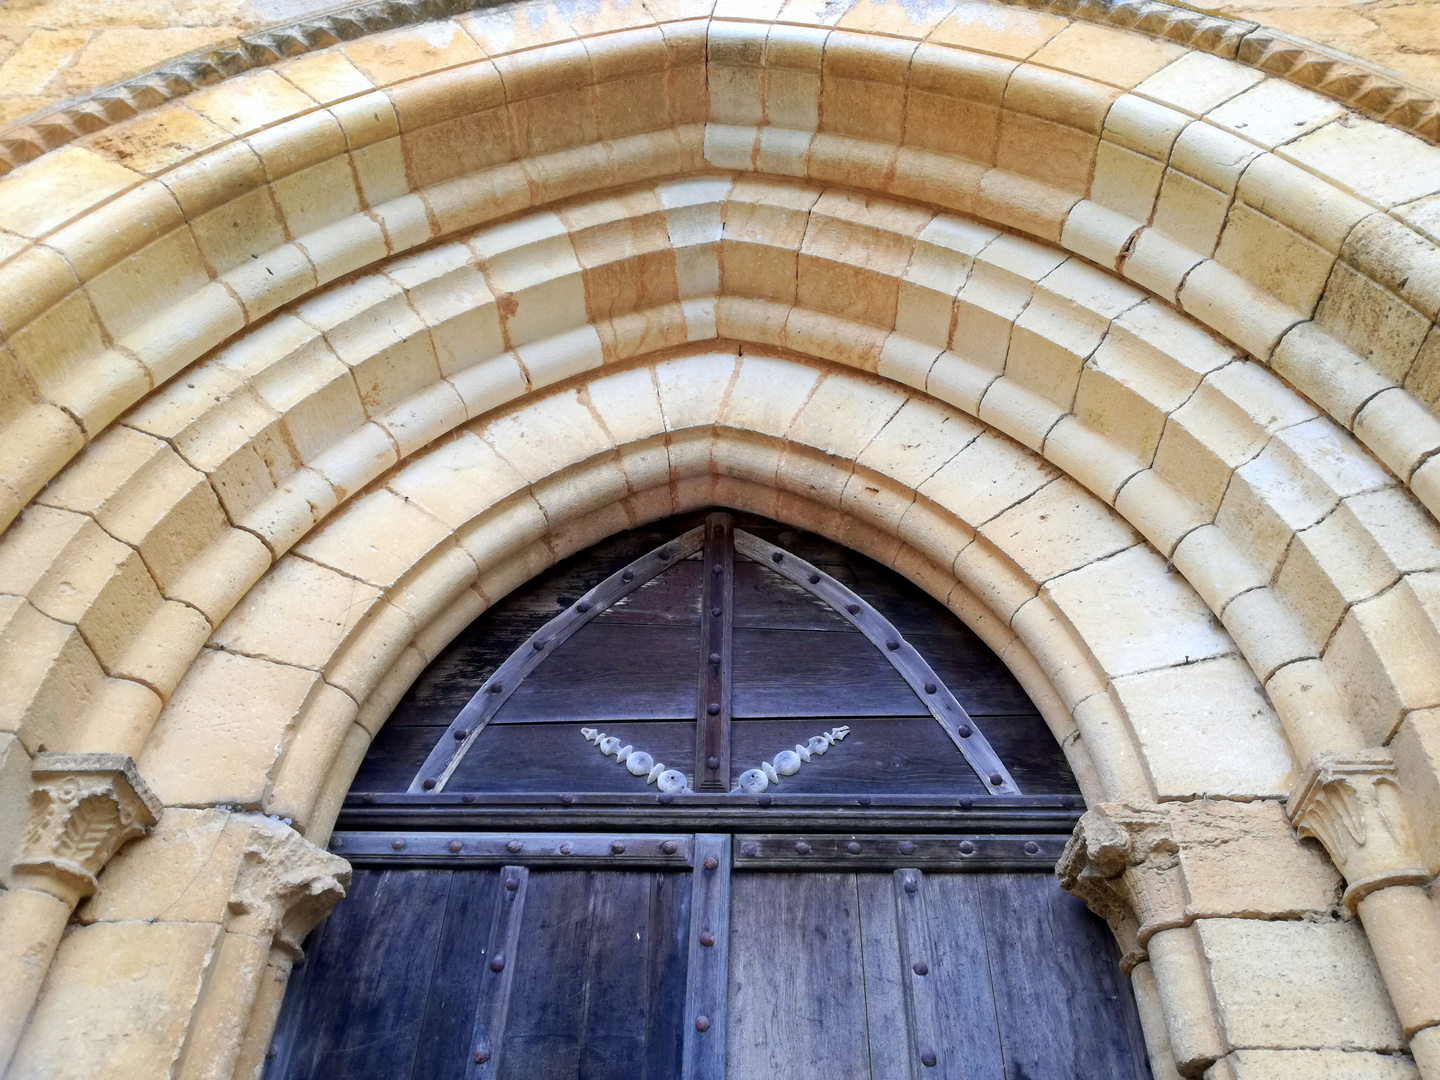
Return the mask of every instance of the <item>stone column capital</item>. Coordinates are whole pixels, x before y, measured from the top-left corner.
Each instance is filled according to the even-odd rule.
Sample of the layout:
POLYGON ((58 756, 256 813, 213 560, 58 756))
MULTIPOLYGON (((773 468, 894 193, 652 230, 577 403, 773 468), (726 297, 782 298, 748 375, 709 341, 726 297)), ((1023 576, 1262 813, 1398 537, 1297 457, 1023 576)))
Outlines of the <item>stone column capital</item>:
POLYGON ((162 806, 141 778, 129 755, 103 753, 41 753, 33 760, 32 791, 26 830, 12 874, 18 885, 50 893, 72 906, 95 890, 97 873, 124 843, 141 834, 157 821, 162 806))
POLYGON ((1388 748, 1375 748, 1361 751, 1315 755, 1288 800, 1287 812, 1299 835, 1320 840, 1347 882, 1343 903, 1353 912, 1363 898, 1376 890, 1395 885, 1426 884, 1430 877, 1419 858, 1403 804, 1393 756, 1388 748))
POLYGON ((243 853, 227 910, 226 930, 268 940, 295 960, 301 956, 300 946, 306 936, 345 895, 352 876, 349 862, 316 846, 287 825, 258 816, 243 853))
POLYGON ((1087 906, 1109 923, 1123 950, 1122 968, 1127 972, 1146 958, 1146 944, 1158 930, 1187 925, 1186 896, 1177 846, 1168 817, 1161 809, 1117 803, 1096 805, 1082 816, 1055 869, 1062 887, 1086 902, 1087 906))

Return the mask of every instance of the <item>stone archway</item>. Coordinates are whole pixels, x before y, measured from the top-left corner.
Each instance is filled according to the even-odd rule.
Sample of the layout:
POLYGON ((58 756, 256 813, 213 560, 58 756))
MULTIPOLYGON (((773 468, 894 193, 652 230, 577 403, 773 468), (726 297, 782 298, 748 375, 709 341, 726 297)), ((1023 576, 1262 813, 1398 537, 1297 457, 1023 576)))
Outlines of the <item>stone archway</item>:
POLYGON ((99 1075, 128 1030, 148 1030, 116 1073, 253 1074, 294 946, 335 868, 316 851, 370 735, 429 657, 492 600, 560 557, 633 524, 713 502, 797 523, 872 555, 942 598, 1004 657, 1046 714, 1097 810, 1069 869, 1131 949, 1158 1072, 1253 1077, 1281 1067, 1389 1070, 1407 1035, 1424 1072, 1440 1008, 1409 938, 1440 939, 1429 900, 1439 659, 1440 479, 1428 203, 1440 151, 1254 69, 1140 35, 994 5, 912 22, 761 21, 631 5, 573 22, 551 8, 504 8, 374 35, 230 80, 45 156, 0 182, 0 223, 26 239, 5 265, 8 399, 0 570, 13 750, 129 753, 166 807, 156 830, 115 859, 61 951, 13 1066, 16 1075, 99 1075), (97 1024, 95 996, 135 974, 99 960, 127 940, 177 944, 156 995, 97 1024), (1334 872, 1294 838, 1280 805, 1290 792, 1290 816, 1335 858, 1370 937, 1338 914, 1334 872), (1253 1001, 1254 985, 1293 999, 1280 1016, 1253 1001), (179 902, 203 879, 215 894, 191 909, 179 902))

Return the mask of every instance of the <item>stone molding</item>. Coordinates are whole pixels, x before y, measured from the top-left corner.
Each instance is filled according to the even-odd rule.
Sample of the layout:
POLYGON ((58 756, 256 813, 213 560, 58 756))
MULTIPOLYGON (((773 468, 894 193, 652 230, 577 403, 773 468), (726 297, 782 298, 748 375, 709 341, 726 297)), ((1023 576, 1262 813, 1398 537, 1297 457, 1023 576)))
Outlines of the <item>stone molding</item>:
MULTIPOLYGON (((379 32, 493 6, 504 0, 366 0, 306 18, 237 37, 232 44, 201 49, 171 60, 151 70, 21 118, 0 130, 0 175, 61 146, 208 85, 292 57, 379 32)), ((1305 87, 1433 143, 1440 143, 1440 104, 1433 93, 1406 81, 1399 73, 1294 35, 1251 22, 1218 16, 1160 0, 1001 0, 1066 17, 1132 30, 1234 61, 1305 87)))
POLYGON ((1325 847, 1348 883, 1343 901, 1353 913, 1362 899, 1372 892, 1395 885, 1424 885, 1431 879, 1416 851, 1407 820, 1391 750, 1377 748, 1353 753, 1320 754, 1313 758, 1288 802, 1288 813, 1300 836, 1317 838, 1325 847))
POLYGON ((349 862, 314 845, 289 826, 261 818, 257 822, 243 853, 227 910, 226 931, 269 940, 294 961, 302 956, 300 945, 308 934, 345 895, 352 876, 349 862))
POLYGON ((97 874, 120 847, 155 823, 162 807, 138 773, 133 760, 126 755, 101 753, 40 753, 32 767, 33 787, 26 831, 12 873, 17 881, 54 894, 71 905, 95 891, 97 874))
POLYGON ((1122 949, 1121 967, 1127 974, 1147 957, 1146 945, 1156 932, 1189 924, 1178 846, 1166 812, 1123 803, 1099 804, 1083 814, 1055 869, 1062 887, 1079 898, 1110 925, 1122 949))

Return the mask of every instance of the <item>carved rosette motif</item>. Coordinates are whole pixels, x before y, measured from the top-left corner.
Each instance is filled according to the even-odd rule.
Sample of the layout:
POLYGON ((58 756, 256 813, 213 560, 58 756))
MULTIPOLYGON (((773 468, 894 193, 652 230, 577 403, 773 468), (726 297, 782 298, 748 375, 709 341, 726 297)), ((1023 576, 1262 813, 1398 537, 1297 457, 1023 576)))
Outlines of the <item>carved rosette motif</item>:
POLYGON ((1084 813, 1055 868, 1062 887, 1085 902, 1089 908, 1108 922, 1122 947, 1122 967, 1127 973, 1146 958, 1146 944, 1156 931, 1187 924, 1186 897, 1177 847, 1165 812, 1123 804, 1101 804, 1084 813))
POLYGON ((284 824, 260 818, 245 849, 230 899, 226 930, 269 940, 294 960, 301 958, 301 942, 345 894, 352 876, 349 862, 318 847, 284 824))
POLYGON ((37 755, 32 771, 33 787, 26 832, 12 872, 18 881, 55 894, 72 904, 95 891, 97 873, 124 843, 139 835, 156 822, 162 806, 140 778, 132 760, 127 755, 44 753, 37 755))
POLYGON ((1357 753, 1316 755, 1289 801, 1289 815, 1300 836, 1318 838, 1348 882, 1343 901, 1351 911, 1371 892, 1394 885, 1427 883, 1430 879, 1417 855, 1410 835, 1391 751, 1377 748, 1357 753))

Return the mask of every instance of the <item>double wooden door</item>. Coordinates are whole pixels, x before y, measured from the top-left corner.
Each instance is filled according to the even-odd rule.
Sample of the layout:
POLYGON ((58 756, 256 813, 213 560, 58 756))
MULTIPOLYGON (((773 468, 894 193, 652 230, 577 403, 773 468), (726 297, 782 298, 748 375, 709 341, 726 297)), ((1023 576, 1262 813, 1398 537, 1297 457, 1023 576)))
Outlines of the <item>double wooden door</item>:
MULTIPOLYGON (((837 839, 805 854, 816 861, 787 868, 777 849, 807 842, 771 836, 550 834, 402 838, 411 864, 456 854, 474 861, 519 854, 525 861, 493 868, 384 868, 395 840, 374 834, 341 837, 360 864, 352 894, 309 942, 310 958, 294 975, 267 1075, 271 1080, 457 1080, 486 1077, 520 1080, 770 1080, 901 1080, 1143 1080, 1147 1074, 1138 1024, 1107 929, 1043 872, 945 869, 944 849, 988 841, 931 836, 921 854, 936 868, 883 869, 885 838, 837 839)), ((1014 863, 1025 842, 991 839, 991 861, 1014 863)))

